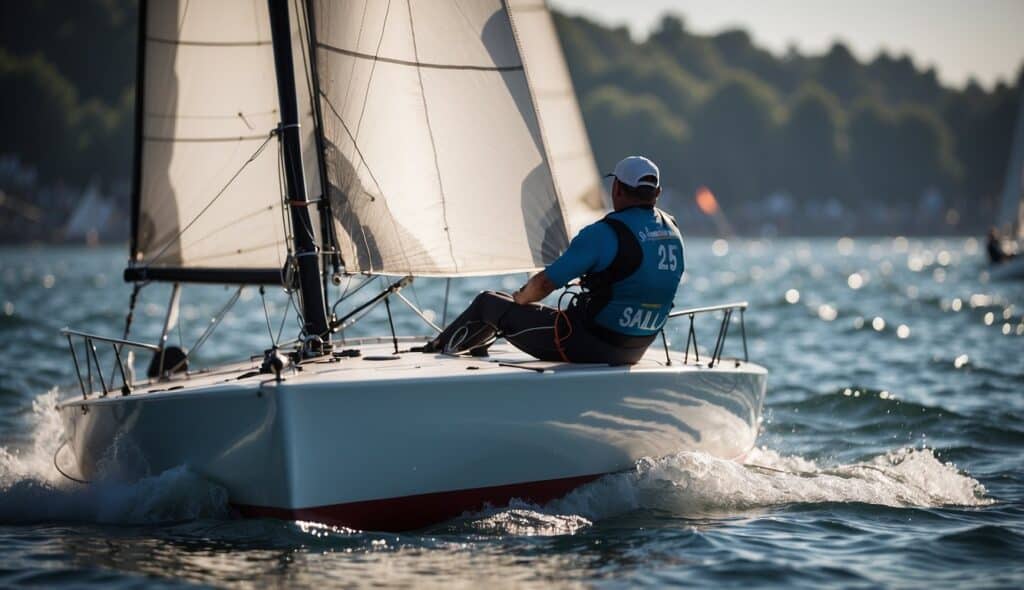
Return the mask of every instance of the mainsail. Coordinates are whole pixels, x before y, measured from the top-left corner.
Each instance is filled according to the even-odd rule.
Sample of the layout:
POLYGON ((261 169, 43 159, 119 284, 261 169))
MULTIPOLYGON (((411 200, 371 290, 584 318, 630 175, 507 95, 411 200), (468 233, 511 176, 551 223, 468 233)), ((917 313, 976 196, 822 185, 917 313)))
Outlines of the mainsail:
MULTIPOLYGON (((302 155, 309 200, 330 203, 334 236, 322 240, 314 206, 312 230, 324 252, 339 254, 347 272, 455 276, 534 270, 558 257, 579 225, 596 217, 603 196, 580 112, 550 15, 541 0, 298 0, 290 2, 293 57, 301 119, 302 155)), ((143 0, 144 25, 141 32, 136 181, 133 206, 132 259, 128 279, 205 280, 217 282, 278 282, 289 251, 287 208, 283 206, 278 142, 268 136, 280 120, 267 0, 143 0)))
POLYGON ((1024 239, 1024 91, 1021 92, 1019 112, 1017 116, 1010 157, 1008 165, 998 220, 998 224, 1004 228, 1008 227, 1012 233, 1011 236, 1020 239, 1024 239))
MULTIPOLYGON (((280 120, 267 0, 144 0, 140 6, 140 78, 137 110, 137 164, 133 206, 131 266, 126 276, 175 280, 209 280, 217 282, 278 282, 287 251, 277 140, 267 141, 280 120)), ((319 195, 318 162, 309 87, 301 82, 297 89, 303 116, 303 153, 310 195, 319 195)), ((301 46, 294 51, 297 71, 306 71, 301 46)), ((296 24, 293 44, 301 43, 296 24)))

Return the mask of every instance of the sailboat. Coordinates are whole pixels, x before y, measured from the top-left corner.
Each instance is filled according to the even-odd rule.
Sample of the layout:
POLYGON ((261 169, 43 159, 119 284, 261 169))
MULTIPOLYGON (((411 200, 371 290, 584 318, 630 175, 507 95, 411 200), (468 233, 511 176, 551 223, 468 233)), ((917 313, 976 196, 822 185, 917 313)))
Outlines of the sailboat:
POLYGON ((1024 279, 1024 93, 1022 93, 1008 165, 997 223, 997 227, 1009 229, 1003 237, 1002 249, 1013 256, 991 266, 990 275, 995 280, 1014 280, 1024 279))
POLYGON ((425 339, 395 334, 391 303, 412 308, 427 324, 432 322, 400 292, 418 277, 457 278, 530 272, 556 259, 578 227, 599 215, 604 194, 550 14, 542 0, 421 1, 144 0, 140 3, 139 66, 130 260, 124 275, 135 291, 154 281, 174 284, 163 337, 155 343, 105 336, 64 329, 82 393, 58 405, 66 436, 54 462, 68 477, 85 482, 110 475, 139 478, 183 465, 227 490, 231 505, 243 516, 309 520, 368 530, 410 530, 514 499, 543 503, 606 474, 628 471, 641 459, 691 450, 737 460, 752 449, 761 423, 767 371, 746 358, 745 302, 677 310, 669 324, 688 335, 685 350, 671 350, 666 335, 634 366, 541 362, 499 342, 484 358, 409 352, 425 339), (190 366, 192 352, 166 345, 180 289, 196 283, 283 287, 301 313, 302 332, 288 342, 240 351, 241 362, 200 370, 190 366), (335 284, 347 279, 388 277, 386 288, 360 305, 328 305, 335 284), (344 337, 351 324, 383 306, 391 333, 365 340, 344 337), (698 346, 695 319, 719 320, 713 345, 698 346), (135 379, 129 355, 152 355, 147 379, 135 379))

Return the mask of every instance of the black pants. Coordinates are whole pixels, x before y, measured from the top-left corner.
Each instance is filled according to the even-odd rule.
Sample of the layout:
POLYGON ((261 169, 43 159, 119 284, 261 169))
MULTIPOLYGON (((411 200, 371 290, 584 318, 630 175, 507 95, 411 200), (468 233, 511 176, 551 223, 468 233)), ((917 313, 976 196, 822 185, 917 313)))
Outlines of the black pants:
POLYGON ((541 360, 590 363, 633 364, 641 358, 654 337, 626 338, 619 342, 611 342, 608 334, 600 335, 591 327, 588 320, 576 307, 571 306, 561 314, 555 308, 537 303, 525 305, 516 304, 509 294, 489 291, 479 293, 469 307, 444 330, 434 341, 439 348, 447 352, 458 352, 476 349, 486 349, 497 337, 503 337, 519 349, 541 360), (556 321, 559 343, 556 343, 556 321))

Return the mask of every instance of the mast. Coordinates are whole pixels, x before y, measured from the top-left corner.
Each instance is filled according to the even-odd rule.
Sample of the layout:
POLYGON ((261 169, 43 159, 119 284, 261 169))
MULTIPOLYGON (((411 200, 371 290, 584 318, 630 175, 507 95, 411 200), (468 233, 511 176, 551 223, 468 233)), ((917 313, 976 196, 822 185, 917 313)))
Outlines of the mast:
POLYGON ((288 0, 268 0, 268 5, 281 117, 279 136, 283 150, 287 198, 291 211, 292 229, 299 272, 300 297, 306 334, 321 336, 326 344, 331 337, 327 320, 324 294, 321 285, 320 257, 316 246, 310 217, 302 161, 294 67, 291 45, 291 31, 288 0))
POLYGON ((140 0, 138 8, 136 67, 134 118, 135 125, 133 143, 134 147, 131 197, 130 244, 129 267, 134 265, 138 249, 137 237, 138 231, 139 205, 142 188, 142 156, 144 116, 145 105, 143 99, 144 95, 145 79, 146 41, 148 25, 148 0, 140 0))

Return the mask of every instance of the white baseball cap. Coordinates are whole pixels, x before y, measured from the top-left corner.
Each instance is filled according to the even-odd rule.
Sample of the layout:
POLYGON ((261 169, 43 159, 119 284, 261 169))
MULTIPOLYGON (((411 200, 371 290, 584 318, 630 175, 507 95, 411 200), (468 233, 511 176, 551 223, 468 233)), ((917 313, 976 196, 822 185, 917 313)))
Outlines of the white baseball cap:
POLYGON ((656 188, 660 186, 660 172, 658 167, 652 161, 645 157, 641 156, 630 156, 623 159, 616 164, 613 172, 605 175, 605 177, 613 176, 621 182, 632 187, 646 186, 656 188), (644 178, 649 176, 654 176, 654 181, 644 178))

